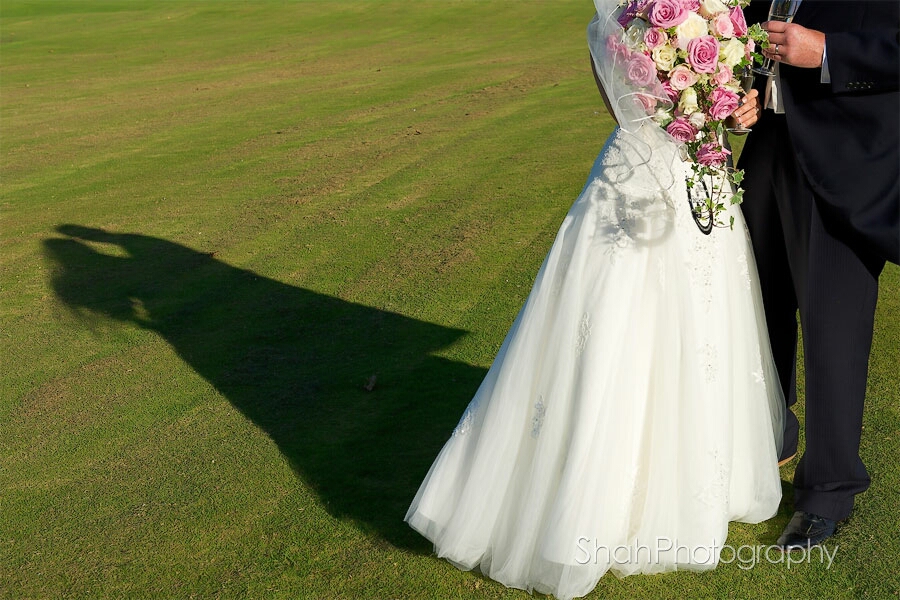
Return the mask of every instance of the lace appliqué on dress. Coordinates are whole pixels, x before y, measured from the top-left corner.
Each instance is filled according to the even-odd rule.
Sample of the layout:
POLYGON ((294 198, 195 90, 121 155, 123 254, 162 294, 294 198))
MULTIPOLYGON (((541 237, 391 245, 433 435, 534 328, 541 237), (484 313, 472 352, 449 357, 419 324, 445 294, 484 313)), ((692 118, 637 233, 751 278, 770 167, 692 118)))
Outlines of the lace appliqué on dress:
POLYGON ((575 349, 576 353, 580 355, 584 350, 591 333, 591 325, 590 318, 588 313, 584 313, 579 325, 576 341, 575 349))
POLYGON ((539 436, 543 423, 544 418, 546 411, 542 396, 540 396, 534 406, 534 415, 532 421, 532 426, 531 437, 536 438, 539 436))
POLYGON ((699 490, 695 493, 695 497, 704 504, 711 507, 721 506, 727 504, 728 499, 729 481, 729 473, 718 449, 713 448, 708 451, 712 470, 708 477, 706 484, 699 490))
POLYGON ((697 354, 700 359, 700 367, 706 381, 709 383, 716 381, 717 377, 715 362, 716 352, 712 344, 706 344, 698 348, 697 354))
POLYGON ((712 262, 718 258, 710 242, 716 236, 706 236, 698 232, 694 239, 690 265, 691 269, 690 273, 691 283, 699 292, 703 305, 703 312, 710 313, 713 308, 712 280, 713 268, 712 262))
POLYGON ((634 245, 634 242, 627 232, 625 228, 619 225, 611 237, 609 246, 605 252, 605 253, 609 258, 611 263, 615 264, 620 251, 634 245))
POLYGON ((751 280, 749 271, 749 267, 746 254, 740 254, 737 259, 740 267, 740 274, 744 282, 746 289, 751 289, 751 280))
POLYGON ((456 428, 455 427, 451 435, 454 437, 468 433, 471 430, 474 419, 474 415, 475 409, 471 403, 466 409, 456 428))
POLYGON ((760 384, 764 386, 766 382, 762 367, 753 372, 752 375, 756 384, 760 384))

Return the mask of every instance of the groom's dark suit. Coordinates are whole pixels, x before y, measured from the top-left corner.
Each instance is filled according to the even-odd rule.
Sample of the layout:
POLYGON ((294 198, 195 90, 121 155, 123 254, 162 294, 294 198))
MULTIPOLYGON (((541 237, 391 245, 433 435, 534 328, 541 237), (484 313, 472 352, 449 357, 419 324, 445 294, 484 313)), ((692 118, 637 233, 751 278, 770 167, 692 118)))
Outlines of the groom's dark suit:
MULTIPOLYGON (((806 450, 797 467, 794 481, 796 509, 837 520, 850 516, 854 496, 867 488, 870 480, 858 453, 879 273, 887 260, 900 263, 900 228, 898 224, 900 165, 900 92, 900 50, 900 4, 897 0, 863 1, 803 0, 793 22, 824 33, 830 82, 821 84, 822 70, 780 65, 783 116, 767 109, 748 137, 739 165, 746 170, 744 210, 757 258, 773 352, 789 406, 795 399, 796 314, 798 307, 804 342, 806 393, 806 450)), ((753 1, 746 13, 749 23, 766 21, 770 1, 753 1)), ((798 423, 791 413, 786 432, 784 457, 796 448, 798 423)))

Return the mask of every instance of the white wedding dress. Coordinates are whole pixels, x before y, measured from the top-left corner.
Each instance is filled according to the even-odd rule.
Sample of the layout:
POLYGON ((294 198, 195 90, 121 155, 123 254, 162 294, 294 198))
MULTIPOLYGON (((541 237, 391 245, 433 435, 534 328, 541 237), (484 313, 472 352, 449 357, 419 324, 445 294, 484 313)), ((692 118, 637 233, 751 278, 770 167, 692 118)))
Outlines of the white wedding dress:
POLYGON ((586 595, 608 569, 619 575, 715 567, 731 521, 759 522, 775 515, 781 496, 778 460, 784 405, 769 347, 754 259, 739 207, 727 208, 735 226, 703 235, 692 219, 684 183, 689 167, 677 157, 677 148, 656 126, 646 125, 632 134, 616 128, 597 158, 586 185, 564 221, 529 294, 486 377, 425 478, 406 516, 406 522, 434 543, 436 554, 463 569, 476 569, 507 586, 549 593, 563 599, 586 595))

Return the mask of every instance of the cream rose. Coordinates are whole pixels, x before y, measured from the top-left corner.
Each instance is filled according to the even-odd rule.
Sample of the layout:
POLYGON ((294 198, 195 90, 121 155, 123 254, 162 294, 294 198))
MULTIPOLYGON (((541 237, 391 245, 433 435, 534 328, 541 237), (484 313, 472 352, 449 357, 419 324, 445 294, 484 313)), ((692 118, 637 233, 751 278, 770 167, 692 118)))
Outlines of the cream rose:
POLYGON ((703 112, 699 110, 690 115, 689 120, 690 124, 699 130, 705 125, 706 120, 706 116, 703 112))
POLYGON ((721 62, 725 63, 730 68, 734 68, 745 56, 745 44, 736 38, 732 38, 721 44, 719 54, 721 62))
POLYGON ((691 12, 686 20, 676 27, 677 47, 682 50, 686 50, 689 42, 693 39, 708 34, 708 23, 704 18, 695 13, 691 12))
POLYGON ((651 52, 651 56, 657 67, 660 71, 667 71, 671 70, 675 63, 677 56, 676 50, 668 44, 664 44, 655 48, 651 52))
POLYGON ((626 31, 625 34, 626 45, 632 49, 638 49, 644 40, 644 35, 648 28, 648 24, 641 19, 634 19, 626 31))
POLYGON ((652 118, 656 123, 662 127, 666 127, 670 123, 672 122, 673 118, 670 112, 662 108, 658 108, 652 118))
POLYGON ((682 114, 691 115, 699 110, 697 94, 693 87, 689 87, 682 91, 678 105, 678 108, 682 114))
POLYGON ((699 12, 703 17, 709 18, 717 14, 727 12, 729 8, 720 0, 701 0, 699 12))

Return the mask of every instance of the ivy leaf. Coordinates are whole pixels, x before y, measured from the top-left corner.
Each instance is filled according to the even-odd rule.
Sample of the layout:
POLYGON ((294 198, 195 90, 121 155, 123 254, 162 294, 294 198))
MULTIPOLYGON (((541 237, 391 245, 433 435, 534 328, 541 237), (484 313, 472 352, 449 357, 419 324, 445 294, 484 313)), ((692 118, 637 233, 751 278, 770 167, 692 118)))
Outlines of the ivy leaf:
POLYGON ((751 39, 764 49, 769 47, 770 44, 767 31, 763 29, 759 23, 755 23, 748 28, 748 34, 751 39))

